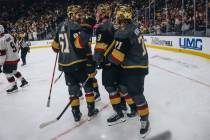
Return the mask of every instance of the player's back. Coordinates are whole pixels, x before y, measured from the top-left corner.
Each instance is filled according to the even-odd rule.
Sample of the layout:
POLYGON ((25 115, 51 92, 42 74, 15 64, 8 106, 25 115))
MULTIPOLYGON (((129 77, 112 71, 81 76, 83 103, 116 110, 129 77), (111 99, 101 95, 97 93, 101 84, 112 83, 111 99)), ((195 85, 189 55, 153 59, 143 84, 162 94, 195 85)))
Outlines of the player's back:
POLYGON ((4 34, 0 39, 0 47, 1 49, 6 51, 6 55, 5 64, 16 64, 19 60, 18 49, 14 42, 14 38, 9 34, 4 34))

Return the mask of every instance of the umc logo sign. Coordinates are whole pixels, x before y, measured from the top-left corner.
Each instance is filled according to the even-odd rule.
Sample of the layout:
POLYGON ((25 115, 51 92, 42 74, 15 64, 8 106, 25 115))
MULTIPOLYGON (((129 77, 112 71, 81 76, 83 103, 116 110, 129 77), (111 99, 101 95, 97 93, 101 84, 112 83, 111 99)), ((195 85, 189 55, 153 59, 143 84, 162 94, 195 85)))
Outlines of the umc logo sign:
POLYGON ((202 39, 196 38, 179 38, 179 45, 181 48, 188 49, 198 50, 202 50, 203 45, 202 44, 202 39))

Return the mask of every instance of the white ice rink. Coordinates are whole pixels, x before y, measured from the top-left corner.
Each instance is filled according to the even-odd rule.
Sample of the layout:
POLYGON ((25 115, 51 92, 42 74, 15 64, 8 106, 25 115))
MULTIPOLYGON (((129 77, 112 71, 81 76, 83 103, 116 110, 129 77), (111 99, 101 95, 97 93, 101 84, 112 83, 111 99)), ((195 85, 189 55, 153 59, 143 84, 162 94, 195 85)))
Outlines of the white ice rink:
MULTIPOLYGON (((87 115, 87 111, 85 101, 81 101, 81 110, 83 114, 84 123, 78 127, 74 127, 74 123, 70 107, 59 121, 40 130, 39 125, 43 122, 55 119, 61 112, 68 102, 68 94, 63 77, 54 85, 51 98, 51 105, 49 109, 46 106, 52 74, 55 57, 55 55, 49 47, 48 49, 33 49, 28 56, 28 64, 24 67, 19 67, 19 69, 27 80, 30 82, 30 86, 16 93, 8 96, 5 91, 8 85, 4 74, 0 73, 0 140, 142 140, 139 136, 139 122, 138 117, 126 120, 127 122, 111 127, 107 125, 106 120, 112 113, 111 106, 104 108, 97 117, 90 121, 86 121, 87 115)), ((148 101, 150 109, 151 132, 146 139, 151 139, 163 132, 170 131, 172 135, 171 140, 210 140, 210 60, 194 56, 152 49, 148 49, 150 62, 150 73, 147 77, 145 83, 145 95, 148 101)), ((98 105, 99 107, 109 104, 108 95, 101 83, 101 72, 99 71, 97 75, 99 83, 102 100, 98 105)), ((55 78, 60 74, 57 70, 55 78)))

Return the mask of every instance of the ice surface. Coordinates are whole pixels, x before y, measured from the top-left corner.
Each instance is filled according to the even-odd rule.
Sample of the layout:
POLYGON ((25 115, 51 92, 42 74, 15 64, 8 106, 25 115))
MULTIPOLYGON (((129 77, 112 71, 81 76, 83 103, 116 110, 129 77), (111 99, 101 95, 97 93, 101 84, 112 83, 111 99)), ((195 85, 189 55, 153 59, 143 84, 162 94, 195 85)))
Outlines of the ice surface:
MULTIPOLYGON (((138 117, 126 120, 127 122, 111 127, 107 125, 106 120, 112 113, 112 109, 110 105, 106 108, 94 119, 90 121, 86 121, 83 125, 74 128, 74 123, 70 108, 68 109, 61 119, 57 122, 42 129, 38 128, 41 123, 55 119, 61 112, 68 102, 68 95, 63 76, 53 87, 51 99, 51 104, 50 108, 46 108, 47 99, 49 92, 50 85, 55 57, 56 56, 51 49, 37 49, 31 51, 28 56, 27 65, 23 67, 19 66, 19 69, 31 85, 23 90, 19 88, 19 92, 15 93, 11 95, 7 95, 5 91, 8 85, 6 80, 4 74, 0 73, 0 140, 71 140, 140 140, 139 131, 140 126, 138 117)), ((148 101, 150 109, 151 132, 147 138, 151 138, 165 131, 170 131, 172 135, 172 140, 210 140, 210 75, 210 61, 199 57, 183 54, 152 49, 148 49, 150 61, 150 73, 147 77, 145 83, 145 95, 148 101)), ((97 106, 101 106, 109 104, 109 100, 108 95, 101 83, 101 70, 97 75, 99 83, 102 100, 97 106)), ((81 110, 83 114, 83 119, 87 119, 87 111, 84 99, 81 103, 81 110)), ((61 73, 56 71, 55 78, 61 73)))

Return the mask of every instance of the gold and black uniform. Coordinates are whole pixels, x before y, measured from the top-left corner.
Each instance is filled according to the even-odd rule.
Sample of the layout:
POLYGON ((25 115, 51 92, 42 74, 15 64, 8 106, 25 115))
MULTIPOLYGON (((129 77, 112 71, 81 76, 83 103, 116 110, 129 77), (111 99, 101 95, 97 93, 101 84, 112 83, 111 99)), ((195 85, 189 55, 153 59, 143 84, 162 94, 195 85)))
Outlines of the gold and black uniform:
MULTIPOLYGON (((64 23, 53 42, 52 45, 53 50, 59 53, 59 57, 58 61, 59 65, 59 70, 64 72, 66 84, 68 87, 69 94, 72 101, 71 105, 73 114, 75 119, 75 121, 79 121, 81 116, 80 113, 81 115, 79 108, 80 104, 79 97, 81 93, 80 86, 80 84, 84 83, 87 80, 88 76, 95 72, 95 70, 92 59, 90 56, 91 52, 91 48, 89 47, 89 43, 92 33, 92 29, 90 25, 85 25, 79 24, 75 22, 68 21, 64 23)), ((90 116, 94 115, 97 110, 95 108, 95 101, 93 92, 92 83, 89 79, 84 86, 85 95, 88 109, 88 116, 90 116)))
POLYGON ((108 60, 114 64, 122 67, 121 76, 121 81, 120 83, 126 87, 128 91, 128 93, 134 100, 137 106, 137 111, 141 119, 145 119, 146 120, 148 119, 149 111, 148 107, 147 102, 143 93, 144 91, 144 81, 145 77, 148 73, 148 54, 143 41, 143 36, 142 36, 138 27, 132 23, 127 23, 124 28, 120 29, 118 29, 115 33, 115 37, 114 37, 116 41, 115 47, 112 51, 112 53, 108 56, 108 60))

